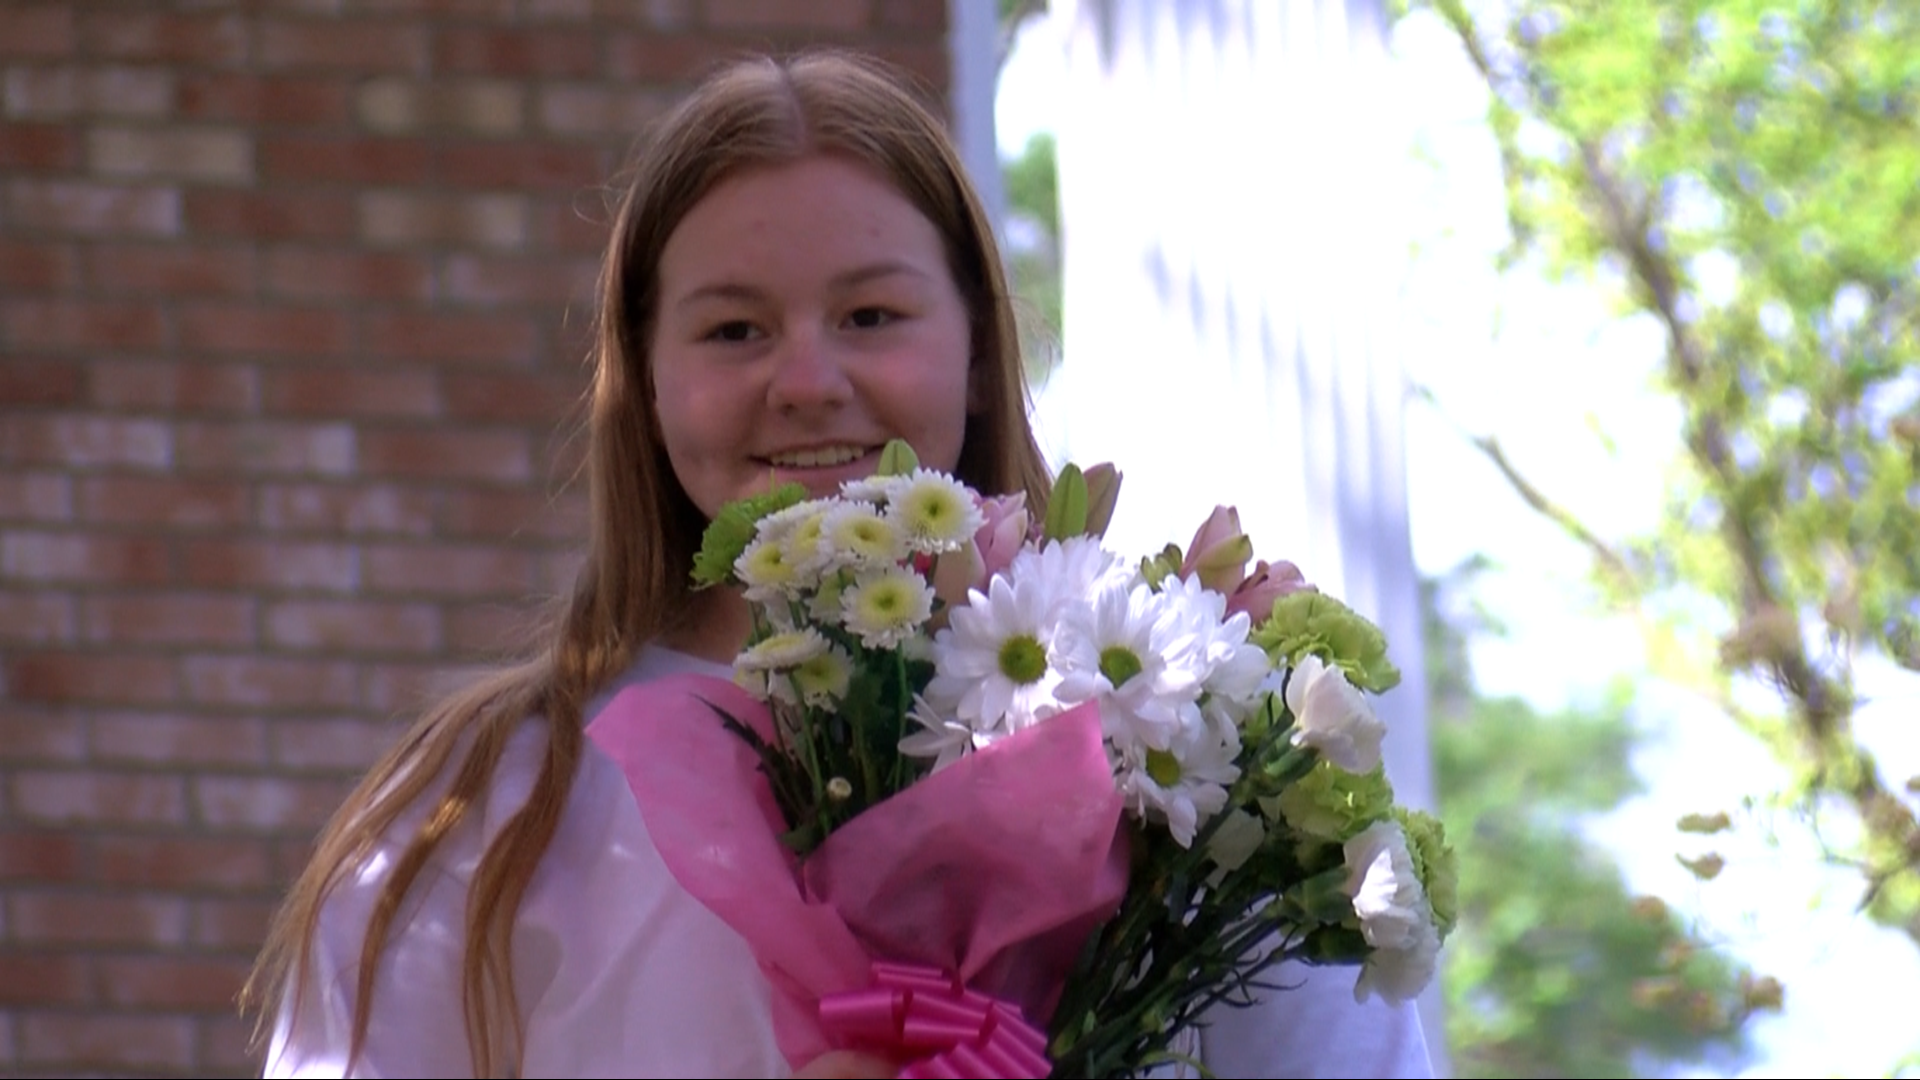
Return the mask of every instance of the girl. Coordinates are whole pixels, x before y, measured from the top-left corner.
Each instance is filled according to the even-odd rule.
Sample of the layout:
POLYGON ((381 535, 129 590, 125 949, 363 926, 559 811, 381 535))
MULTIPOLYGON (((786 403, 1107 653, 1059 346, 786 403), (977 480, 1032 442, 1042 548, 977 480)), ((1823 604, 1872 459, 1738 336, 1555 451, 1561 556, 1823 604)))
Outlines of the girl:
MULTIPOLYGON (((950 471, 980 491, 1021 492, 1040 509, 1051 482, 1029 426, 1014 322, 993 233, 941 123, 891 73, 855 56, 812 52, 786 62, 752 59, 721 70, 663 120, 633 167, 603 264, 589 427, 590 539, 580 577, 537 654, 438 705, 369 773, 329 825, 273 927, 246 996, 264 1014, 270 1076, 785 1076, 789 1069, 772 1036, 769 988, 741 939, 677 885, 655 851, 623 775, 581 735, 597 708, 625 685, 688 670, 724 676, 748 629, 745 600, 725 589, 691 593, 688 574, 707 519, 729 500, 792 479, 823 495, 872 472, 887 440, 906 439, 926 466, 950 471)), ((1310 984, 1236 1020, 1242 1033, 1206 1050, 1223 1073, 1252 1064, 1246 1075, 1425 1074, 1424 1047, 1410 1010, 1360 1011, 1337 982, 1325 994, 1310 984), (1290 1014, 1304 1041, 1283 1048, 1290 1014)), ((888 1062, 834 1053, 805 1066, 798 1076, 892 1076, 888 1062)))

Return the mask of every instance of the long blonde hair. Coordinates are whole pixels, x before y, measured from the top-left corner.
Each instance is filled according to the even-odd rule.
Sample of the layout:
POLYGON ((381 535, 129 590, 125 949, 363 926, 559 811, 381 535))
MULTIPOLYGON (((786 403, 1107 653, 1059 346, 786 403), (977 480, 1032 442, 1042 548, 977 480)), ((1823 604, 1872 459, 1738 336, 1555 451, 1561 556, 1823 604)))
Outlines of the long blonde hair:
POLYGON ((461 980, 468 1042, 477 1077, 518 1070, 524 1044, 509 951, 517 911, 541 856, 554 836, 583 751, 583 708, 645 645, 678 628, 692 607, 688 575, 705 523, 666 462, 658 437, 647 351, 657 299, 660 253, 679 222, 713 187, 741 170, 825 153, 861 163, 888 179, 939 230, 972 323, 971 414, 956 473, 982 491, 1025 491, 1032 507, 1043 508, 1050 477, 1031 430, 1014 317, 992 228, 942 124, 901 75, 873 60, 843 52, 811 51, 783 60, 756 56, 715 73, 658 124, 630 167, 600 275, 585 465, 591 510, 588 549, 573 590, 541 629, 539 646, 524 660, 484 678, 429 710, 365 776, 322 832, 314 855, 277 914, 241 1000, 259 1019, 256 1038, 271 1030, 281 1011, 301 1008, 298 991, 324 903, 434 781, 451 770, 452 780, 394 862, 372 911, 357 968, 350 1059, 364 1047, 379 966, 401 905, 435 850, 487 791, 511 734, 532 717, 545 727, 545 755, 527 802, 490 841, 470 884, 461 980))

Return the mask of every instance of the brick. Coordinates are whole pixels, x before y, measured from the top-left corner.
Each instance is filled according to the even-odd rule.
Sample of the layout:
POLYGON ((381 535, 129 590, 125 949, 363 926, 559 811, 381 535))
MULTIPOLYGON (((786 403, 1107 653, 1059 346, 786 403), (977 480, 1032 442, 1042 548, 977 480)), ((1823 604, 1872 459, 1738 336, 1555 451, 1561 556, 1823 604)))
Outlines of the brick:
POLYGON ((0 459, 13 463, 57 465, 72 469, 112 466, 159 468, 171 463, 174 442, 169 426, 160 421, 71 414, 25 414, 12 417, 0 431, 0 459))
POLYGON ((264 68, 281 71, 326 70, 365 72, 425 73, 429 56, 427 27, 386 21, 333 19, 324 21, 261 20, 258 31, 258 58, 264 68))
POLYGON ((87 133, 87 156, 89 168, 97 174, 142 179, 175 179, 220 184, 250 184, 255 174, 253 139, 239 131, 223 130, 94 128, 87 133))
POLYGON ((542 595, 552 596, 568 594, 579 577, 584 561, 583 553, 577 547, 551 550, 541 556, 538 563, 539 587, 542 595))
POLYGON ((217 837, 127 835, 107 835, 96 838, 100 883, 112 886, 130 886, 157 890, 201 892, 265 889, 273 884, 269 848, 255 840, 217 837))
POLYGON ((17 469, 0 471, 0 523, 24 522, 61 523, 71 521, 73 516, 73 478, 58 472, 36 472, 17 469))
POLYGON ((464 487, 443 491, 437 521, 439 533, 452 537, 476 539, 527 539, 572 542, 585 535, 586 513, 584 497, 574 496, 557 498, 532 489, 487 489, 464 487))
POLYGON ((520 655, 534 642, 536 621, 533 609, 496 603, 453 605, 445 616, 448 652, 455 655, 494 657, 520 655))
MULTIPOLYGON (((82 395, 84 368, 70 360, 51 360, 14 356, 0 364, 0 407, 12 409, 20 407, 73 405, 78 403, 82 395)), ((6 506, 5 497, 0 497, 0 509, 6 506)))
POLYGON ((437 194, 417 194, 394 192, 366 192, 357 198, 357 233, 364 241, 377 246, 405 246, 451 244, 491 248, 520 248, 528 236, 528 203, 524 197, 512 195, 475 195, 459 197, 437 194))
POLYGON ((333 656, 369 652, 425 653, 439 649, 443 638, 440 613, 432 604, 350 600, 288 600, 269 605, 265 614, 266 637, 272 647, 298 651, 321 651, 333 656))
POLYGON ((263 940, 277 903, 271 900, 202 898, 194 900, 190 910, 190 944, 198 948, 254 951, 263 940))
POLYGON ((206 655, 189 657, 182 663, 182 676, 190 701, 213 706, 244 706, 249 708, 311 711, 352 705, 358 698, 358 674, 352 663, 246 655, 206 655))
POLYGON ((873 20, 872 0, 811 0, 806 5, 770 4, 762 0, 704 0, 703 11, 707 25, 728 30, 753 31, 811 31, 820 30, 843 31, 864 29, 873 20))
POLYGON ((325 824, 342 797, 336 780, 271 776, 202 775, 193 779, 194 799, 200 821, 210 828, 261 831, 314 830, 325 824))
POLYGON ((85 711, 56 703, 52 705, 28 704, 16 695, 0 713, 0 746, 6 747, 6 761, 11 768, 31 762, 47 764, 76 765, 85 760, 85 711))
POLYGON ((94 840, 91 833, 12 825, 0 829, 0 881, 37 881, 45 883, 74 882, 92 875, 94 840))
POLYGON ((89 11, 83 26, 83 39, 87 51, 108 57, 158 63, 230 65, 248 60, 250 20, 238 13, 165 11, 95 7, 89 11))
POLYGON ((384 185, 422 186, 435 180, 431 146, 411 139, 358 137, 317 134, 291 134, 264 138, 260 148, 261 173, 271 182, 304 184, 331 183, 361 186, 384 185))
POLYGON ((248 413, 255 410, 259 402, 259 373, 252 365, 193 361, 124 361, 102 360, 87 365, 88 398, 95 405, 114 410, 184 414, 209 413, 248 413))
POLYGON ((188 120, 237 122, 266 128, 342 126, 348 121, 352 85, 347 79, 330 77, 271 75, 198 69, 178 73, 177 113, 188 120))
POLYGON ((386 78, 366 81, 356 89, 355 116, 367 130, 390 135, 413 135, 439 131, 489 137, 514 135, 525 128, 527 110, 525 90, 502 80, 438 80, 431 82, 386 78))
POLYGON ((258 521, 262 528, 278 531, 378 535, 382 534, 427 535, 434 527, 434 496, 426 490, 388 485, 357 484, 350 486, 310 483, 264 484, 259 491, 258 521))
POLYGON ((159 307, 147 302, 107 300, 43 299, 32 301, 10 301, 0 307, 6 341, 14 350, 129 350, 154 351, 163 348, 168 336, 164 314, 159 307))
POLYGON ((0 589, 0 642, 17 643, 41 643, 72 642, 76 636, 77 619, 74 597, 65 594, 43 591, 19 591, 0 589))
POLYGON ((298 770, 365 772, 404 732, 403 726, 394 722, 342 719, 288 720, 273 724, 274 764, 298 770))
POLYGON ((161 69, 114 66, 58 66, 54 67, 16 67, 6 71, 3 85, 6 114, 19 117, 68 119, 93 116, 158 118, 167 115, 174 99, 174 73, 161 69))
POLYGON ((15 290, 58 291, 74 289, 78 284, 81 261, 73 245, 62 241, 41 241, 0 236, 0 288, 15 290))
POLYGON ((63 172, 76 170, 80 165, 82 144, 79 132, 56 124, 10 121, 0 127, 0 168, 40 172, 63 172))
POLYGON ((407 254, 283 246, 271 250, 267 256, 264 286, 268 294, 302 300, 358 299, 388 302, 428 300, 432 296, 433 266, 428 258, 407 254))
POLYGON ((607 174, 604 151, 596 147, 555 145, 548 142, 492 142, 445 145, 438 150, 436 172, 449 187, 571 190, 597 183, 607 174))
POLYGON ((438 290, 450 303, 495 308, 563 305, 580 310, 579 318, 585 322, 585 311, 597 300, 598 260, 583 258, 560 258, 454 253, 439 261, 438 290))
POLYGON ((75 181, 15 181, 7 186, 7 218, 13 222, 30 222, 35 230, 92 235, 167 237, 180 235, 182 228, 182 200, 180 191, 170 187, 120 185, 75 181))
POLYGON ((246 524, 251 514, 249 487, 243 482, 215 479, 190 479, 167 476, 132 476, 116 474, 81 478, 78 491, 79 516, 83 521, 113 525, 126 525, 173 530, 229 530, 246 524))
POLYGON ((104 292, 170 295, 249 295, 255 292, 259 274, 258 260, 250 247, 174 243, 163 245, 106 243, 90 247, 87 259, 89 281, 104 292))
POLYGON ((500 482, 524 481, 532 475, 531 449, 527 435, 518 431, 424 429, 412 428, 397 430, 362 430, 359 435, 359 468, 364 475, 443 480, 470 480, 500 482))
POLYGON ((9 697, 14 701, 143 705, 170 703, 178 696, 178 679, 174 664, 168 659, 133 653, 16 652, 0 659, 9 697))
POLYGON ((918 31, 934 39, 944 40, 948 25, 947 3, 942 0, 875 0, 875 21, 878 26, 892 30, 918 31))
POLYGON ((83 639, 96 644, 223 645, 247 645, 255 641, 255 602, 247 597, 213 593, 143 592, 89 596, 81 602, 81 623, 83 639))
POLYGON ((359 216, 353 196, 328 192, 238 191, 194 189, 184 194, 184 216, 187 227, 196 234, 262 240, 314 239, 335 242, 354 231, 359 216))
POLYGON ((379 715, 411 720, 455 689, 467 685, 478 672, 463 672, 443 664, 416 664, 383 663, 367 665, 363 680, 361 708, 379 715))
POLYGON ((361 575, 359 551, 351 545, 337 543, 224 539, 188 541, 181 552, 185 579, 192 584, 214 587, 262 588, 293 591, 352 592, 358 587, 361 575))
MULTIPOLYGON (((564 136, 584 139, 629 141, 665 113, 676 99, 674 92, 660 88, 637 88, 584 85, 551 84, 537 87, 534 108, 535 121, 541 130, 564 136)), ((602 169, 602 175, 612 170, 602 169)))
POLYGON ((583 257, 599 257, 609 237, 606 224, 581 213, 575 204, 549 200, 532 208, 529 217, 528 236, 529 246, 537 250, 573 253, 583 257))
POLYGON ((580 375, 553 373, 492 373, 448 372, 443 383, 446 414, 452 419, 502 423, 524 422, 541 429, 555 428, 565 417, 581 415, 580 406, 587 385, 580 375))
POLYGON ((399 312, 370 312, 363 317, 361 339, 364 350, 374 357, 437 362, 465 362, 525 365, 535 356, 537 341, 532 324, 527 318, 473 313, 399 312))
POLYGON ((370 545, 364 553, 364 573, 369 590, 393 596, 452 597, 523 597, 533 590, 535 579, 535 560, 528 553, 481 545, 404 545, 370 545))
POLYGON ((171 567, 171 554, 165 541, 149 536, 51 532, 10 529, 0 534, 0 576, 33 583, 66 582, 126 584, 154 584, 167 580, 171 567))
POLYGON ((722 64, 740 58, 754 43, 752 39, 708 34, 665 34, 638 32, 609 34, 606 44, 606 76, 613 82, 685 87, 722 64))
MULTIPOLYGON (((229 1008, 195 1016, 193 1020, 197 1033, 200 1075, 208 1076, 256 1077, 264 1075, 264 1062, 260 1054, 254 1052, 252 1044, 253 1018, 239 1016, 229 1008)), ((248 955, 258 950, 249 948, 248 955)))
POLYGON ((57 58, 76 52, 78 38, 76 13, 69 5, 62 3, 28 3, 0 5, 0 57, 31 59, 57 58))
POLYGON ((347 419, 430 417, 440 413, 438 382, 435 372, 404 368, 376 369, 349 367, 304 366, 267 372, 263 404, 268 412, 307 417, 336 417, 347 419))
POLYGON ((5 977, 0 979, 0 1006, 21 1007, 73 1006, 92 1004, 93 962, 91 958, 74 952, 35 953, 9 951, 0 953, 0 963, 4 964, 5 977))
POLYGON ((23 820, 62 824, 99 824, 146 825, 183 822, 185 815, 185 785, 180 776, 151 773, 37 769, 19 769, 11 779, 13 810, 23 820))
POLYGON ((138 1070, 145 1076, 160 1070, 176 1070, 185 1075, 193 1075, 193 1025, 184 1017, 126 1014, 50 1012, 23 1012, 16 1018, 19 1053, 24 1066, 46 1065, 114 1075, 113 1070, 138 1070))
POLYGON ((211 353, 235 353, 289 357, 315 357, 340 355, 350 351, 352 327, 348 314, 332 309, 211 302, 198 302, 182 306, 178 315, 179 343, 183 349, 211 353))
POLYGON ((599 54, 597 34, 589 30, 530 29, 524 26, 445 26, 435 36, 433 71, 438 72, 531 79, 540 82, 561 78, 590 78, 597 73, 599 54))
POLYGON ((345 476, 355 471, 356 438, 352 426, 344 423, 246 422, 208 422, 183 422, 176 427, 177 460, 183 470, 214 472, 224 474, 345 476))
POLYGON ((259 719, 161 711, 98 711, 93 715, 88 742, 94 761, 145 764, 180 769, 191 766, 213 767, 256 766, 265 762, 266 740, 263 723, 259 719))
POLYGON ((101 999, 108 1006, 171 1011, 187 1009, 229 1009, 246 978, 249 965, 246 960, 175 953, 100 957, 95 961, 100 973, 101 999))

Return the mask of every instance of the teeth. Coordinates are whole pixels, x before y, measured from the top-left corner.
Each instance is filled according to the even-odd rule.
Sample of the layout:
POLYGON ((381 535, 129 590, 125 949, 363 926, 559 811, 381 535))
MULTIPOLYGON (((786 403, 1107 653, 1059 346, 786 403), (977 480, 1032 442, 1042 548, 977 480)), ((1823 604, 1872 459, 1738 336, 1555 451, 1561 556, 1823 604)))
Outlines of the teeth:
POLYGON ((830 467, 855 460, 865 452, 861 447, 845 446, 821 448, 773 455, 767 459, 776 466, 799 468, 830 467))

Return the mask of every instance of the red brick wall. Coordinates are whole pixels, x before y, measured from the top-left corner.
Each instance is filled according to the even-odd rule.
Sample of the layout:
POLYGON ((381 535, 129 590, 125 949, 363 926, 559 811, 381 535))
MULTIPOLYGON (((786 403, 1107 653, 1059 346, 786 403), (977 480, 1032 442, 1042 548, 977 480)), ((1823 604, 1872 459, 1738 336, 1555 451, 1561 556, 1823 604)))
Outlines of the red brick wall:
POLYGON ((220 1075, 252 1072, 232 1000, 276 897, 349 778, 390 738, 426 684, 500 644, 531 596, 561 587, 581 507, 559 488, 569 456, 560 424, 582 387, 583 334, 604 218, 597 191, 642 123, 704 66, 739 49, 829 40, 874 48, 946 85, 945 0, 5 0, 0 5, 0 758, 0 1075, 220 1075))

